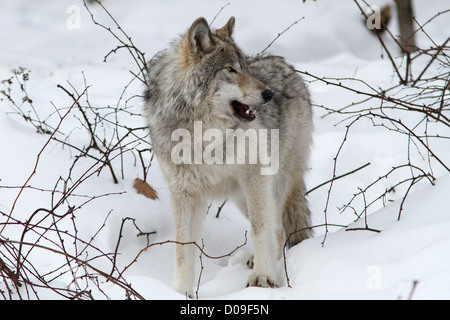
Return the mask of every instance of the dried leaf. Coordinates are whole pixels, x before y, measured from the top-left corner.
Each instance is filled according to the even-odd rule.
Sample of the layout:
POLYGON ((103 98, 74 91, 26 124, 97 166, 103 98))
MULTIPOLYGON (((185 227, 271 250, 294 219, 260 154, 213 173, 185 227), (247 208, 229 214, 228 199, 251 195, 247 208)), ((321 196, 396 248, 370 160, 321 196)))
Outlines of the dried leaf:
POLYGON ((144 195, 148 198, 150 198, 154 200, 159 198, 158 197, 156 191, 146 182, 138 178, 136 178, 133 186, 139 194, 143 194, 144 195))

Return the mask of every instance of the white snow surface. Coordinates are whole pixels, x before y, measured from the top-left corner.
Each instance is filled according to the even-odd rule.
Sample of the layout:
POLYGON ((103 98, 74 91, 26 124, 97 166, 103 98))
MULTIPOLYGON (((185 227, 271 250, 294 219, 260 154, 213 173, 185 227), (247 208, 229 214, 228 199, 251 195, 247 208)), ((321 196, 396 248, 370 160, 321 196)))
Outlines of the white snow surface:
MULTIPOLYGON (((388 194, 384 206, 379 202, 367 212, 367 226, 382 232, 346 229, 365 227, 365 218, 358 219, 350 209, 341 214, 339 210, 353 195, 393 167, 407 162, 408 137, 364 121, 351 129, 338 161, 337 176, 370 162, 370 166, 335 182, 330 196, 326 219, 329 224, 349 225, 344 227, 315 228, 315 236, 286 251, 286 271, 280 260, 280 276, 284 284, 277 289, 246 288, 246 281, 251 272, 245 264, 253 250, 249 223, 230 202, 226 204, 219 217, 214 217, 221 202, 213 202, 205 221, 203 235, 204 252, 212 256, 226 256, 220 259, 210 259, 204 256, 197 262, 200 284, 195 290, 201 299, 450 299, 450 174, 435 161, 417 152, 411 152, 410 161, 423 167, 431 167, 436 178, 434 187, 425 178, 415 185, 403 206, 400 221, 398 215, 407 184, 388 194), (226 255, 246 242, 231 256, 226 255)), ((389 87, 396 84, 392 67, 375 37, 364 27, 361 15, 353 1, 316 0, 304 3, 300 0, 272 1, 222 1, 104 0, 105 6, 148 59, 167 46, 172 39, 186 30, 197 17, 204 16, 209 21, 225 6, 212 26, 220 28, 232 15, 236 17, 235 40, 247 54, 259 53, 282 31, 295 21, 305 17, 287 31, 268 49, 269 53, 283 56, 298 69, 315 75, 342 78, 356 76, 376 87, 389 87)), ((133 76, 130 72, 136 66, 124 48, 102 61, 107 53, 119 45, 112 35, 93 23, 81 1, 55 0, 28 1, 16 0, 3 2, 0 16, 0 80, 11 78, 11 69, 25 67, 31 71, 25 88, 42 118, 52 113, 49 123, 56 126, 58 118, 54 106, 67 109, 73 102, 57 85, 82 92, 86 80, 91 105, 115 106, 124 88, 133 76), (79 28, 69 28, 73 11, 80 13, 79 28)), ((74 193, 81 195, 110 195, 94 199, 75 212, 78 238, 88 241, 95 235, 92 244, 106 253, 114 253, 123 217, 132 217, 143 232, 157 231, 148 238, 150 244, 175 239, 170 204, 170 195, 156 159, 152 161, 147 180, 158 193, 159 200, 150 200, 133 190, 134 179, 143 175, 139 160, 126 153, 122 178, 120 156, 111 162, 118 175, 119 184, 114 184, 107 168, 83 182, 74 193)), ((0 206, 2 227, 20 190, 4 186, 22 186, 33 171, 37 155, 50 136, 40 134, 20 116, 14 113, 7 100, 0 101, 0 206)), ((124 226, 116 265, 120 271, 132 263, 122 276, 145 299, 186 299, 169 287, 173 266, 174 244, 156 245, 141 253, 136 261, 132 262, 147 244, 146 237, 136 237, 137 229, 128 221, 124 226)), ((314 107, 314 142, 307 182, 308 189, 332 178, 333 160, 347 130, 342 116, 321 117, 326 113, 322 108, 314 107)), ((60 177, 66 177, 77 152, 52 140, 40 156, 36 172, 27 184, 43 190, 52 190, 60 177)), ((360 99, 354 93, 316 81, 308 83, 314 105, 339 106, 360 99)), ((12 214, 15 219, 26 221, 37 208, 49 208, 53 200, 50 192, 26 188, 19 197, 12 214)), ((60 131, 70 135, 69 142, 75 145, 89 145, 90 138, 80 123, 81 114, 75 112, 64 119, 60 131)), ((42 275, 64 263, 64 258, 46 250, 34 249, 28 257, 42 275)), ((314 226, 325 224, 324 211, 329 184, 310 193, 308 197, 314 226)), ((121 288, 99 276, 101 292, 93 284, 88 287, 95 299, 125 299, 125 293, 121 288)), ((437 12, 450 8, 447 0, 435 0, 431 2, 415 1, 417 20, 425 22, 437 12)), ((427 25, 426 31, 438 44, 446 40, 449 31, 448 14, 427 25)), ((429 142, 444 161, 450 160, 450 143, 443 138, 429 142)), ((1 237, 18 241, 24 227, 7 225, 1 237)), ((68 272, 54 279, 55 286, 73 288, 73 274, 68 272)), ((80 158, 72 177, 77 177, 94 164, 90 158, 80 158)), ((125 99, 142 94, 143 86, 135 80, 128 90, 125 99)), ((48 289, 41 289, 31 298, 56 299, 61 297, 48 289)), ((114 26, 98 5, 91 5, 93 14, 106 24, 114 26)), ((143 99, 134 98, 128 103, 134 113, 142 113, 143 99)), ((137 127, 146 125, 142 117, 134 116, 126 119, 126 125, 137 127)), ((99 258, 91 262, 108 274, 112 265, 99 258)), ((385 178, 373 193, 379 194, 393 182, 385 178)), ((75 197, 68 201, 73 207, 85 202, 85 198, 75 197)), ((420 32, 417 43, 426 47, 429 40, 420 32)), ((99 252, 84 252, 79 259, 89 259, 99 252)), ((27 232, 24 240, 31 242, 34 236, 27 232)), ((5 291, 4 279, 0 276, 0 290, 5 291)), ((82 289, 86 282, 80 277, 78 284, 82 289)), ((394 20, 392 27, 394 34, 398 31, 394 20)), ((23 97, 16 89, 16 99, 23 97)), ((84 270, 74 268, 74 275, 84 270)), ((387 1, 374 1, 382 6, 387 1)), ((68 209, 66 204, 59 214, 68 209)))

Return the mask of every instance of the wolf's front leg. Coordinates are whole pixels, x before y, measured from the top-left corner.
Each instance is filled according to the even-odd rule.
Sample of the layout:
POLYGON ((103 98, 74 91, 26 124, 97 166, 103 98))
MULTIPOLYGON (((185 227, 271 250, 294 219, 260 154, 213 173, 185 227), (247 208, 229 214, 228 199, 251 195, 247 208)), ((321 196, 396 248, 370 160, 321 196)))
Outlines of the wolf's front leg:
POLYGON ((279 284, 277 273, 277 262, 281 256, 280 237, 282 226, 281 211, 278 209, 274 191, 273 191, 270 177, 260 176, 258 177, 253 177, 246 181, 243 186, 247 201, 249 217, 252 229, 251 234, 254 245, 253 274, 248 279, 247 286, 272 287, 277 287, 279 284))
POLYGON ((204 200, 185 191, 175 190, 171 190, 171 196, 172 208, 174 216, 174 224, 176 236, 176 241, 182 243, 176 245, 175 254, 174 271, 172 281, 172 288, 182 294, 193 298, 193 291, 195 272, 195 262, 198 255, 196 253, 199 249, 193 244, 186 244, 184 243, 195 242, 198 244, 201 236, 201 232, 205 211, 203 206, 204 200))

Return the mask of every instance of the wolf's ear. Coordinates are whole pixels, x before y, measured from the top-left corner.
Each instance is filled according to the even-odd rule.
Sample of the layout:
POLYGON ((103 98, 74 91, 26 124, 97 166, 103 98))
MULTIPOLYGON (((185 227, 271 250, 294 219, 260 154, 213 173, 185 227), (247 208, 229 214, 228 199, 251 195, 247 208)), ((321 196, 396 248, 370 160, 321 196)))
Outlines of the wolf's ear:
POLYGON ((194 51, 196 53, 207 53, 213 50, 215 44, 211 36, 211 31, 205 18, 199 18, 195 20, 188 32, 190 46, 194 51))
POLYGON ((229 20, 222 28, 217 30, 217 34, 221 37, 225 38, 227 37, 231 37, 234 30, 235 22, 235 18, 232 16, 229 20))

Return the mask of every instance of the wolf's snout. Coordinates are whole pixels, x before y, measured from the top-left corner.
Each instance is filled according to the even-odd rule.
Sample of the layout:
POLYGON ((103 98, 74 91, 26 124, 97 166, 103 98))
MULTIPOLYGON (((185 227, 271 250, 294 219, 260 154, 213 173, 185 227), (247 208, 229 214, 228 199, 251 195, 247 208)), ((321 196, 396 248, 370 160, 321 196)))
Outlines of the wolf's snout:
POLYGON ((274 96, 274 92, 270 89, 268 88, 262 92, 262 97, 265 103, 269 102, 273 97, 274 96))

